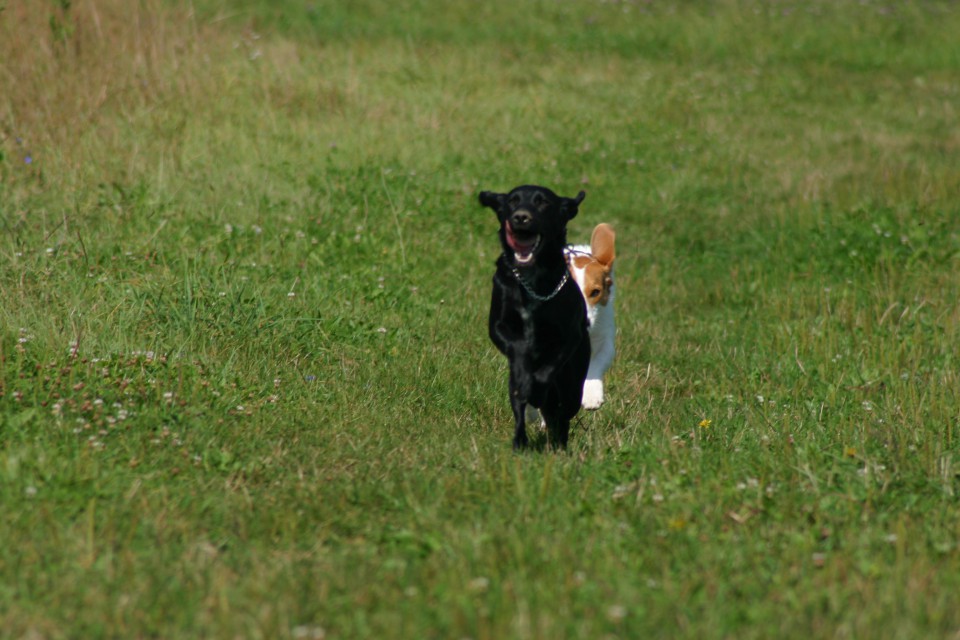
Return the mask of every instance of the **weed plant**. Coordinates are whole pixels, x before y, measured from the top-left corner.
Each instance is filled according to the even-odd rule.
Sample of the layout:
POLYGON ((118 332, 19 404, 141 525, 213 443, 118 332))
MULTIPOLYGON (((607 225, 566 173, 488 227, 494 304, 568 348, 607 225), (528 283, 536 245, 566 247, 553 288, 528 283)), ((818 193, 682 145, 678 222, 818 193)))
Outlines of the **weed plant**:
POLYGON ((401 638, 934 638, 960 633, 960 304, 960 126, 960 9, 953 2, 720 0, 713 2, 546 0, 444 3, 433 0, 0 1, 0 500, 0 620, 6 637, 401 638), (569 237, 583 243, 599 221, 617 228, 618 354, 602 409, 579 416, 568 453, 511 452, 505 362, 487 341, 485 323, 497 243, 495 219, 475 201, 480 188, 503 190, 537 182, 564 194, 589 193, 569 237))

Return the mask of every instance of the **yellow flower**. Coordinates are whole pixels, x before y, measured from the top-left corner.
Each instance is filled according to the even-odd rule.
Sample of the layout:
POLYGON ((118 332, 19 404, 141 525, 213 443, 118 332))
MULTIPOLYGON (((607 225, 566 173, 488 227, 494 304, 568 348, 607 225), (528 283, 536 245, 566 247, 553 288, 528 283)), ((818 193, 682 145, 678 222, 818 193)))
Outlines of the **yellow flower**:
POLYGON ((857 450, 853 447, 848 446, 844 448, 844 456, 846 457, 853 458, 857 457, 857 450))
POLYGON ((706 429, 710 427, 712 423, 713 422, 709 419, 704 419, 699 422, 699 427, 706 429))

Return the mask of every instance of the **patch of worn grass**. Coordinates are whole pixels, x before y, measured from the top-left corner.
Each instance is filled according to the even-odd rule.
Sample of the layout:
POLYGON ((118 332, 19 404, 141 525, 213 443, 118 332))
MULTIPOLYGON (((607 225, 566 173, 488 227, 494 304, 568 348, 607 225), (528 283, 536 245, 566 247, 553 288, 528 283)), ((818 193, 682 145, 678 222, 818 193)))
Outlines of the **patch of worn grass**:
POLYGON ((13 636, 359 637, 948 636, 959 629, 957 594, 958 260, 957 10, 953 4, 536 2, 446 5, 424 2, 101 2, 6 3, 0 17, 0 494, 10 516, 0 522, 3 626, 13 636), (580 417, 568 454, 511 453, 504 363, 487 342, 484 320, 496 244, 494 220, 474 202, 479 188, 506 189, 523 182, 543 182, 561 193, 589 192, 570 239, 585 239, 596 222, 609 221, 618 229, 618 356, 603 409, 580 417))

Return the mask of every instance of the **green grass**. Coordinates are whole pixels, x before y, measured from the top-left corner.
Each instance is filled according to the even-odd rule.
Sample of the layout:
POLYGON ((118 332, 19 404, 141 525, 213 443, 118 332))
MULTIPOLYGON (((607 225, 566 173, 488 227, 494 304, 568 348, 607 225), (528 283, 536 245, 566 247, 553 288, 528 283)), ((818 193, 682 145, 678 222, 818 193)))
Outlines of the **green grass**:
POLYGON ((0 625, 10 638, 151 637, 257 638, 954 637, 960 630, 960 244, 959 11, 955 3, 534 1, 513 3, 223 1, 42 3, 0 2, 0 313, 0 625), (476 202, 477 191, 533 182, 565 194, 588 193, 569 238, 582 243, 601 220, 618 232, 618 354, 602 410, 580 415, 567 453, 512 453, 505 362, 487 340, 485 322, 497 242, 495 219, 476 202))

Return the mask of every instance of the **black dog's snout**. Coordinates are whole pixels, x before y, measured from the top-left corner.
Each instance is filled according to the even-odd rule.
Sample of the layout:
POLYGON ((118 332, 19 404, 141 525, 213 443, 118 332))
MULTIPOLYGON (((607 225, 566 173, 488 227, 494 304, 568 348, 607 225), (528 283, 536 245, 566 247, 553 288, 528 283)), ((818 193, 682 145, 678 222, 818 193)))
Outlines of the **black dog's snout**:
POLYGON ((530 226, 532 220, 532 216, 527 210, 520 210, 513 213, 510 218, 511 226, 515 229, 522 230, 530 226))

